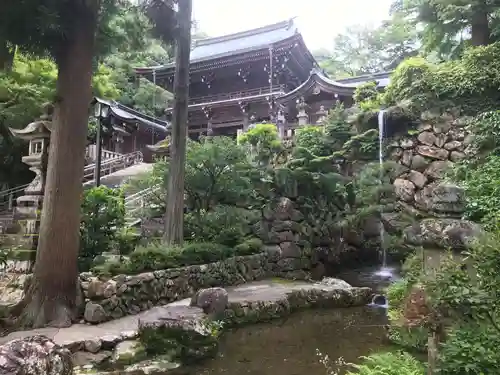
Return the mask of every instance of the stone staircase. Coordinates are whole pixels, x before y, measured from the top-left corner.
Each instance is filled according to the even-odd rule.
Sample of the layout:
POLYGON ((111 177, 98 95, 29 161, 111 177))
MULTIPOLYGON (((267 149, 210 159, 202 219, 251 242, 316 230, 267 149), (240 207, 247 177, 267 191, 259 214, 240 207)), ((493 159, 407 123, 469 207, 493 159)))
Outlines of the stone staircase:
MULTIPOLYGON (((119 154, 106 151, 103 154, 103 161, 101 164, 101 184, 110 187, 114 187, 122 184, 130 178, 139 174, 148 172, 152 166, 142 162, 143 158, 141 152, 135 152, 128 154, 119 154)), ((9 229, 14 223, 14 212, 17 198, 25 194, 25 190, 30 184, 24 185, 2 191, 0 191, 0 234, 7 233, 9 229)), ((127 223, 134 225, 140 224, 140 219, 133 218, 133 214, 139 214, 139 208, 144 206, 144 198, 151 192, 149 188, 143 191, 126 198, 126 207, 132 210, 132 216, 127 212, 127 223)), ((94 175, 95 171, 95 164, 88 164, 84 169, 83 184, 85 188, 90 188, 95 185, 94 175)))

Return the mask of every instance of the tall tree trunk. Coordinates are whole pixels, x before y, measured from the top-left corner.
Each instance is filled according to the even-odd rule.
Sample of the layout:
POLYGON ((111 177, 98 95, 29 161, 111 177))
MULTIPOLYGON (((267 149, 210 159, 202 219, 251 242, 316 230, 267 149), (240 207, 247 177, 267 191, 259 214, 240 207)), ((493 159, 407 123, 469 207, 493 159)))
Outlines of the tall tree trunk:
POLYGON ((15 47, 9 45, 6 41, 1 41, 0 39, 0 71, 5 71, 9 72, 12 70, 15 53, 15 47))
POLYGON ((74 27, 68 35, 67 42, 58 49, 56 59, 58 67, 57 93, 49 153, 47 176, 36 261, 32 281, 24 299, 20 305, 20 323, 28 326, 39 327, 48 325, 58 327, 69 326, 76 317, 78 282, 78 265, 80 213, 84 159, 89 105, 91 98, 91 76, 97 21, 98 1, 76 1, 70 5, 74 7, 74 27))
POLYGON ((192 0, 179 0, 178 7, 178 25, 176 39, 176 64, 174 82, 174 94, 175 98, 172 122, 171 142, 170 149, 171 155, 169 171, 166 204, 164 241, 168 244, 182 244, 183 240, 184 189, 185 177, 185 167, 188 111, 189 87, 189 67, 191 40, 191 26, 192 0))
POLYGON ((488 45, 490 42, 490 30, 488 16, 486 9, 484 9, 485 5, 479 9, 475 10, 472 16, 471 23, 471 42, 473 46, 488 45))

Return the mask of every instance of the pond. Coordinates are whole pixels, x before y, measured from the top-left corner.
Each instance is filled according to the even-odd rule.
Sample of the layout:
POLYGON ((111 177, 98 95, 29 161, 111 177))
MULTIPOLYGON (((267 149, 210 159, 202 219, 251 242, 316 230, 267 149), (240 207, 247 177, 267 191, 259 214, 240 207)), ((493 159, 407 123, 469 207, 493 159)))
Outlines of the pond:
MULTIPOLYGON (((311 310, 295 314, 286 319, 237 329, 226 333, 222 339, 218 357, 199 366, 188 370, 188 375, 327 375, 328 371, 321 362, 322 357, 318 356, 317 351, 330 358, 330 365, 336 370, 336 360, 341 357, 348 363, 359 363, 359 357, 390 348, 385 338, 385 327, 387 320, 384 309, 369 307, 328 310, 311 310)), ((380 290, 391 282, 385 277, 376 277, 376 268, 360 269, 337 275, 354 285, 375 287, 380 290)), ((345 368, 338 373, 345 374, 345 368)))
POLYGON ((346 362, 359 362, 359 357, 388 348, 384 337, 386 320, 384 311, 366 307, 362 308, 327 310, 311 310, 296 314, 285 320, 245 327, 226 333, 222 339, 219 354, 215 359, 205 362, 200 367, 192 369, 188 374, 219 375, 244 375, 327 375, 326 367, 320 362, 322 358, 317 355, 317 350, 330 358, 332 367, 336 367, 335 361, 341 356, 346 362))

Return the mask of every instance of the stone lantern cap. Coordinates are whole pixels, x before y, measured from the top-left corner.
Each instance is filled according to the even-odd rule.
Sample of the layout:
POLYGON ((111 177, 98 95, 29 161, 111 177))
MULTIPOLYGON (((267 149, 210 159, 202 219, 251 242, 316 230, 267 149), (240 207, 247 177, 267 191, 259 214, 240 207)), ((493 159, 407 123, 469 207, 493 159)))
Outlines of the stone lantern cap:
POLYGON ((36 121, 29 124, 23 129, 19 129, 9 128, 9 130, 13 136, 27 141, 34 140, 32 139, 50 138, 50 134, 52 129, 52 123, 49 121, 40 120, 42 121, 36 121))
POLYGON ((169 153, 170 145, 170 138, 168 137, 152 145, 147 145, 146 147, 152 152, 156 154, 165 155, 169 153))

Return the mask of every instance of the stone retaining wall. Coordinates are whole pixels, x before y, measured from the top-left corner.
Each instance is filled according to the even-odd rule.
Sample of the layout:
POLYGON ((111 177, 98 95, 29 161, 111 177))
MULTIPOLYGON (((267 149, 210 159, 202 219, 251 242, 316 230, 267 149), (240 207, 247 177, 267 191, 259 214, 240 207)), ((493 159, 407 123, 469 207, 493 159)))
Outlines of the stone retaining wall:
POLYGON ((301 265, 295 257, 292 262, 287 260, 286 255, 282 255, 275 246, 267 247, 263 253, 255 255, 232 258, 216 263, 142 273, 137 275, 118 275, 108 279, 103 279, 88 273, 81 274, 80 278, 85 300, 84 320, 89 323, 97 323, 122 317, 126 315, 133 315, 156 306, 165 304, 192 296, 198 289, 219 286, 229 286, 272 277, 279 277, 299 279, 308 279, 308 274, 300 269, 301 265))
POLYGON ((398 214, 386 214, 384 218, 386 228, 403 230, 408 244, 434 247, 453 248, 460 249, 466 247, 470 237, 476 233, 479 228, 475 224, 461 219, 465 209, 465 192, 459 187, 445 181, 445 175, 454 163, 466 158, 474 152, 471 146, 474 137, 466 131, 466 120, 445 115, 431 122, 422 120, 413 134, 400 137, 391 146, 390 159, 397 162, 400 166, 393 184, 398 198, 401 211, 411 215, 417 221, 409 228, 398 228, 398 214))

